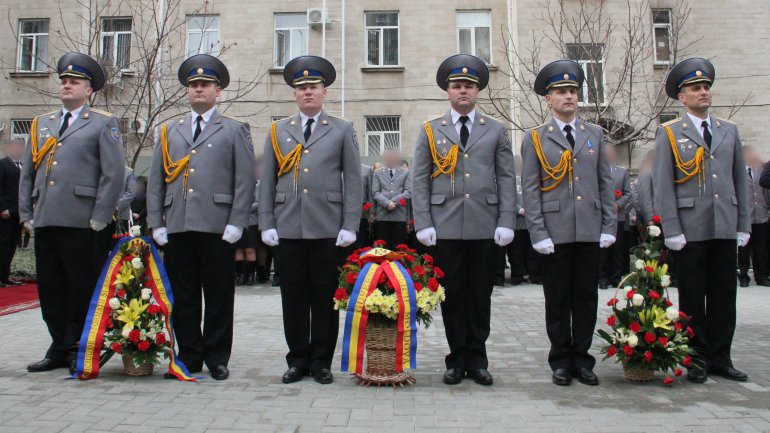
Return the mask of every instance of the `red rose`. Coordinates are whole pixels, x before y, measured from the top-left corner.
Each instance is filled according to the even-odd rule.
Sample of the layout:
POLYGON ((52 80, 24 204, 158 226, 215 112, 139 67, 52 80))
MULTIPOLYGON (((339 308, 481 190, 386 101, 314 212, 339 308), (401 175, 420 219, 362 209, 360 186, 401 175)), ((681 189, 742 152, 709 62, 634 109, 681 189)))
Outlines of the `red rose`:
POLYGON ((623 348, 624 354, 627 356, 632 356, 634 352, 634 348, 629 345, 625 345, 623 348))
POLYGON ((682 330, 682 325, 678 322, 674 324, 674 329, 678 332, 682 330))
POLYGON ((411 263, 412 262, 414 262, 415 258, 411 255, 405 255, 404 257, 407 261, 411 263))
POLYGON ((666 305, 669 307, 673 306, 673 303, 669 300, 667 298, 666 303, 666 305))
POLYGON ((397 250, 407 250, 410 248, 407 245, 403 244, 398 244, 396 247, 397 250))
POLYGON ((423 288, 421 284, 417 282, 414 282, 414 287, 416 292, 420 292, 422 289, 423 288))
POLYGON ((407 206, 405 205, 407 204, 405 199, 403 198, 402 197, 399 201, 399 205, 403 207, 403 206, 407 206))
POLYGON ((352 262, 357 262, 360 258, 360 256, 359 255, 354 253, 355 254, 352 254, 347 257, 347 261, 352 262))
POLYGON ((343 288, 337 288, 334 295, 334 299, 340 301, 347 299, 348 297, 347 291, 343 288))
POLYGON ((123 298, 127 295, 126 294, 125 290, 121 289, 122 290, 118 290, 116 294, 118 298, 123 298))
POLYGON ((425 268, 422 266, 418 265, 414 267, 413 271, 416 275, 420 276, 424 276, 426 273, 425 268))
POLYGON ((439 285, 438 281, 434 278, 429 278, 428 283, 428 287, 432 292, 436 292, 439 286, 439 285))
POLYGON ((432 264, 434 263, 434 260, 432 256, 428 254, 424 254, 422 257, 422 258, 425 263, 432 264))
POLYGON ((358 273, 349 272, 346 276, 346 281, 347 283, 352 285, 355 284, 356 281, 358 276, 358 273))
POLYGON ((607 350, 607 356, 609 357, 613 357, 616 355, 617 351, 616 347, 614 346, 609 346, 607 350))
POLYGON ((663 383, 664 385, 668 385, 674 382, 673 378, 669 377, 666 377, 667 378, 664 378, 663 383))
POLYGON ((661 295, 657 292, 653 290, 652 290, 648 293, 650 297, 651 298, 656 300, 659 299, 661 295))
POLYGON ((692 362, 692 360, 691 356, 686 356, 683 360, 682 365, 686 367, 687 367, 691 366, 692 362))
POLYGON ((376 247, 381 247, 386 245, 386 243, 384 240, 378 239, 379 240, 375 240, 373 244, 376 247))
POLYGON ((646 332, 644 336, 644 340, 647 344, 651 344, 655 342, 656 340, 656 335, 651 332, 646 332))
POLYGON ((626 293, 626 298, 629 300, 631 300, 636 293, 634 290, 631 290, 626 293))
POLYGON ((621 190, 614 190, 614 191, 615 198, 621 198, 622 196, 623 195, 621 190))
POLYGON ((150 314, 152 315, 162 313, 162 312, 161 308, 157 305, 156 304, 153 304, 149 305, 146 311, 150 314))
POLYGON ((661 222, 661 217, 658 215, 653 215, 652 220, 653 223, 656 224, 660 224, 661 222))
POLYGON ((629 328, 632 332, 637 333, 641 330, 641 325, 637 322, 632 322, 629 326, 629 328))
POLYGON ((155 338, 155 342, 160 345, 164 344, 166 342, 166 338, 165 334, 161 332, 161 333, 156 334, 155 338))
POLYGON ((663 347, 666 347, 668 343, 668 338, 664 337, 660 337, 659 336, 658 341, 663 347))
POLYGON ((368 203, 368 202, 363 204, 362 209, 364 211, 369 211, 372 207, 373 206, 372 203, 368 203))
POLYGON ((650 273, 654 272, 654 269, 652 267, 648 266, 646 266, 645 269, 646 272, 650 273))
POLYGON ((145 352, 150 348, 150 344, 148 341, 144 340, 143 340, 138 343, 137 347, 140 351, 145 352))
POLYGON ((614 306, 618 303, 618 299, 616 298, 611 298, 607 303, 608 306, 614 306))
POLYGON ((679 314, 680 318, 685 319, 685 320, 689 318, 688 317, 684 312, 680 311, 679 314))
POLYGON ((115 353, 121 353, 122 349, 122 345, 120 343, 116 342, 113 342, 111 346, 111 350, 115 353))
POLYGON ((643 356, 645 362, 650 363, 651 363, 652 359, 653 359, 653 355, 651 351, 646 351, 643 356))
POLYGON ((616 317, 614 314, 607 319, 607 324, 611 327, 613 327, 615 325, 616 321, 616 317))
POLYGON ((674 372, 675 376, 679 377, 680 376, 681 376, 683 372, 681 368, 677 368, 674 372))
POLYGON ((690 339, 694 338, 695 335, 693 329, 689 326, 687 326, 686 330, 690 339))
POLYGON ((442 269, 436 266, 435 265, 433 269, 435 277, 439 279, 446 277, 442 269))
POLYGON ((135 329, 131 331, 130 330, 129 339, 130 341, 136 344, 139 341, 140 337, 140 331, 135 329))
POLYGON ((415 222, 414 218, 411 218, 410 221, 410 225, 414 226, 415 222))

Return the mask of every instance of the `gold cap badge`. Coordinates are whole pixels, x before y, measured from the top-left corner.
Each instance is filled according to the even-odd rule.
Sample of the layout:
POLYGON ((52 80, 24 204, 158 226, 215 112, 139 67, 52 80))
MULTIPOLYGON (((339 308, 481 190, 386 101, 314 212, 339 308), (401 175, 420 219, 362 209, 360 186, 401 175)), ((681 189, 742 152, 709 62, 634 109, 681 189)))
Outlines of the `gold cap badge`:
POLYGON ((566 74, 563 75, 563 79, 565 80, 569 80, 569 74, 564 73, 566 74))
POLYGON ((698 70, 697 72, 696 70, 696 76, 701 77, 703 75, 702 71, 698 70))
POLYGON ((310 76, 309 75, 309 71, 308 70, 304 70, 303 72, 303 76, 306 77, 310 76))
POLYGON ((463 74, 467 74, 468 72, 468 68, 464 67, 463 69, 462 67, 462 72, 463 74))
POLYGON ((200 75, 202 75, 204 71, 204 69, 202 68, 198 68, 197 70, 197 74, 200 75))

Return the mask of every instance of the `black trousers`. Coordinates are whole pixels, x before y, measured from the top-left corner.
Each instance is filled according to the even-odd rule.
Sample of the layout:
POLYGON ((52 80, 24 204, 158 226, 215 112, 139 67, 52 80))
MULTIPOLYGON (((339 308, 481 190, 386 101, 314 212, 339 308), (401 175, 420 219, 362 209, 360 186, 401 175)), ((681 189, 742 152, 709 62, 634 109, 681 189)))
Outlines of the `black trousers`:
POLYGON ((354 249, 358 249, 363 247, 372 245, 373 241, 372 236, 374 228, 369 222, 367 218, 361 218, 360 221, 359 229, 357 233, 356 241, 353 245, 354 249))
POLYGON ((450 352, 445 359, 446 368, 471 369, 488 368, 488 361, 486 349, 486 342, 490 332, 491 296, 493 288, 494 270, 498 248, 490 238, 482 240, 438 240, 435 246, 430 249, 436 263, 446 274, 440 283, 445 287, 446 299, 442 304, 441 311, 450 352))
POLYGON ((578 242, 577 243, 557 244, 554 253, 542 256, 543 270, 542 274, 545 299, 546 328, 551 344, 548 360, 552 369, 563 368, 569 369, 586 368, 592 369, 595 364, 595 358, 589 354, 596 322, 598 302, 598 265, 600 250, 598 243, 578 242))
POLYGON ((221 233, 190 232, 168 234, 169 243, 165 246, 164 262, 175 297, 173 314, 174 328, 178 343, 179 357, 191 371, 199 371, 204 362, 210 368, 220 365, 227 365, 231 354, 233 335, 234 285, 234 246, 221 239, 221 233), (202 297, 205 304, 205 313, 201 304, 202 297), (201 320, 204 326, 201 331, 201 320))
POLYGON ((738 248, 738 258, 739 280, 747 283, 749 282, 748 269, 753 264, 754 276, 755 282, 766 282, 768 279, 768 223, 752 224, 752 228, 750 240, 746 246, 738 248))
POLYGON ((286 357, 288 366, 306 370, 316 371, 323 368, 330 369, 338 336, 339 318, 338 312, 333 309, 333 296, 337 286, 338 276, 338 267, 342 265, 345 253, 349 250, 335 246, 335 239, 281 239, 277 249, 277 264, 281 277, 281 291, 284 331, 289 351, 286 357))
POLYGON ((675 253, 677 263, 679 270, 678 283, 680 310, 693 317, 690 324, 696 334, 692 344, 698 353, 697 357, 705 368, 716 367, 732 367, 730 351, 736 324, 736 298, 737 290, 734 264, 736 245, 734 238, 726 240, 712 240, 696 242, 688 242, 683 249, 675 253))
POLYGON ((35 251, 38 287, 42 316, 53 339, 45 357, 61 361, 74 357, 83 328, 88 308, 101 268, 99 260, 102 251, 99 247, 98 233, 88 228, 50 227, 35 228, 35 251))
POLYGON ((394 250, 397 245, 406 243, 406 222, 382 221, 375 221, 375 234, 377 239, 382 240, 386 242, 386 247, 394 250))
POLYGON ((625 222, 619 222, 615 236, 616 240, 609 248, 600 249, 600 259, 599 282, 615 285, 620 281, 623 267, 623 260, 629 261, 626 234, 624 228, 625 222))
POLYGON ((515 236, 513 242, 508 245, 508 256, 511 263, 511 277, 512 281, 522 281, 525 275, 528 275, 530 282, 537 282, 541 281, 541 255, 535 251, 532 247, 530 236, 527 229, 520 229, 515 231, 515 236))
POLYGON ((18 213, 11 213, 9 219, 0 219, 0 281, 8 281, 10 274, 10 268, 21 234, 21 226, 18 213))

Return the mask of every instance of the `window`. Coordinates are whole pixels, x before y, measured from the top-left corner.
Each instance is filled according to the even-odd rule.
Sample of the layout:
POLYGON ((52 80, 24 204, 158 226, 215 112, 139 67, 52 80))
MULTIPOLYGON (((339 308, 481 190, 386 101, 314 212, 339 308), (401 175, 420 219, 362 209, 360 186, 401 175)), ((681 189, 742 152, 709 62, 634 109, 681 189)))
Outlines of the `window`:
POLYGON ((663 124, 670 121, 675 119, 679 116, 675 113, 661 113, 659 116, 659 124, 663 124))
POLYGON ((306 55, 308 51, 308 32, 305 13, 293 13, 291 14, 275 14, 275 66, 283 68, 291 59, 299 56, 306 55))
POLYGON ((671 25, 671 11, 668 9, 653 9, 653 36, 654 48, 653 52, 655 65, 666 65, 670 64, 671 58, 671 45, 670 47, 672 26, 671 25))
POLYGON ((47 69, 46 61, 48 56, 48 43, 49 19, 37 19, 33 20, 19 20, 19 43, 17 67, 18 71, 30 72, 43 71, 47 69))
POLYGON ((101 54, 102 58, 106 63, 114 65, 119 69, 128 69, 130 62, 130 54, 131 32, 132 22, 131 18, 106 18, 102 20, 101 37, 101 54))
POLYGON ((366 37, 367 45, 366 57, 367 65, 372 66, 393 66, 399 64, 399 17, 398 12, 365 12, 366 37))
POLYGON ((219 56, 219 17, 215 15, 193 15, 187 17, 187 57, 198 54, 210 54, 215 56, 219 56))
POLYGON ((366 117, 366 152, 367 156, 382 155, 386 149, 393 149, 400 150, 400 117, 396 116, 374 116, 370 117, 366 117))
POLYGON ((576 61, 582 66, 585 76, 585 80, 582 88, 578 89, 579 102, 585 105, 600 104, 604 104, 604 71, 603 48, 603 44, 567 44, 567 51, 569 58, 576 61))
POLYGON ((11 140, 20 139, 24 140, 26 142, 30 132, 32 121, 32 119, 20 119, 16 120, 11 120, 11 127, 12 125, 11 134, 11 140))
POLYGON ((491 19, 489 11, 457 11, 457 26, 458 52, 462 54, 472 54, 486 62, 487 64, 491 64, 491 19))

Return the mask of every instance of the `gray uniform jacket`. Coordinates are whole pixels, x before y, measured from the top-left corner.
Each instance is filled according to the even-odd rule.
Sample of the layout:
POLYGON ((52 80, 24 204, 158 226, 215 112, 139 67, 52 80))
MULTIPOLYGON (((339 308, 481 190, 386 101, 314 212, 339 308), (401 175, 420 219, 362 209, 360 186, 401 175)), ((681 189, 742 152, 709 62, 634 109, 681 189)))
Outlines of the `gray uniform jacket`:
POLYGON ((629 174, 626 168, 618 166, 611 166, 613 188, 613 192, 615 199, 617 218, 618 224, 626 221, 628 213, 632 206, 632 200, 631 196, 629 174), (619 191, 622 195, 618 198, 615 191, 619 191))
POLYGON ((523 200, 521 184, 521 177, 516 175, 516 199, 515 212, 516 216, 515 223, 515 230, 527 230, 526 221, 526 217, 520 214, 520 210, 524 208, 523 205, 524 204, 523 200))
POLYGON ((394 174, 391 179, 389 168, 383 168, 372 174, 372 195, 377 204, 376 217, 378 221, 401 222, 406 223, 408 218, 407 212, 408 202, 411 198, 411 176, 409 171, 399 167, 394 169, 394 174), (396 207, 392 210, 388 210, 387 206, 389 202, 395 203, 396 207), (399 203, 403 199, 406 204, 403 206, 399 203))
POLYGON ((653 177, 652 170, 641 175, 638 179, 636 185, 636 192, 635 207, 637 215, 637 222, 641 224, 650 222, 655 214, 653 200, 653 177))
POLYGON ((254 193, 255 177, 254 171, 255 161, 248 124, 222 116, 215 110, 196 142, 192 140, 191 114, 186 114, 182 119, 168 122, 168 146, 171 159, 177 161, 189 154, 189 179, 185 190, 183 174, 178 176, 173 182, 166 184, 160 139, 156 144, 148 180, 147 191, 148 227, 153 228, 166 227, 169 234, 190 231, 210 233, 222 233, 227 225, 246 228, 254 193))
POLYGON ((507 131, 503 124, 477 111, 466 146, 459 145, 460 139, 451 118, 451 112, 447 111, 443 116, 428 121, 432 128, 437 152, 445 155, 455 143, 460 146, 454 176, 454 189, 452 185, 452 175, 446 174, 430 177, 436 168, 432 158, 425 129, 421 128, 417 140, 411 173, 412 177, 412 205, 416 231, 434 226, 438 239, 471 240, 493 238, 496 227, 514 228, 516 196, 512 149, 507 131))
POLYGON ((260 182, 258 179, 255 185, 254 192, 253 201, 250 207, 250 211, 248 219, 248 226, 258 226, 258 208, 259 196, 260 182))
MULTIPOLYGON (((292 239, 319 239, 336 238, 340 230, 358 231, 360 222, 363 197, 359 148, 352 122, 331 116, 322 111, 317 124, 302 152, 296 189, 294 183, 294 171, 278 177, 276 159, 269 132, 266 139, 264 153, 264 171, 261 182, 260 193, 259 222, 260 230, 277 229, 279 238, 292 239)), ((276 126, 277 142, 285 156, 299 144, 305 142, 299 114, 278 121, 276 126)))
MULTIPOLYGON (((674 165, 674 158, 668 136, 662 125, 657 132, 654 170, 653 179, 655 212, 660 215, 664 233, 668 237, 684 234, 688 242, 716 239, 736 239, 738 232, 750 232, 751 221, 749 204, 750 196, 738 128, 730 122, 711 116, 712 140, 711 149, 705 151, 703 176, 700 180, 697 176, 682 184, 674 183, 685 176, 674 165)), ((672 130, 680 156, 683 161, 691 161, 699 147, 704 147, 705 143, 696 126, 690 124, 689 117, 668 122, 672 130)))
POLYGON ((129 167, 125 167, 124 187, 122 194, 119 199, 117 208, 121 219, 126 221, 130 220, 131 214, 130 206, 135 196, 135 187, 136 181, 133 169, 129 167))
POLYGON ((52 136, 58 139, 48 175, 45 170, 52 154, 46 155, 36 171, 33 163, 30 138, 28 141, 23 159, 23 167, 20 179, 19 204, 21 221, 34 220, 34 227, 56 226, 80 228, 90 228, 90 219, 108 224, 112 219, 123 188, 125 162, 118 118, 108 113, 85 106, 61 137, 57 136, 62 118, 61 110, 38 117, 37 130, 29 133, 37 135, 38 146, 41 150, 46 140, 52 136))
POLYGON ((372 181, 372 167, 362 164, 361 166, 362 182, 362 194, 363 200, 361 210, 361 219, 368 219, 368 216, 375 213, 374 202, 372 195, 372 191, 371 187, 372 181), (371 204, 371 208, 367 211, 364 211, 363 208, 367 203, 371 204))
MULTIPOLYGON (((616 214, 610 165, 603 151, 603 134, 600 127, 578 119, 576 123, 575 148, 573 154, 573 190, 571 194, 568 173, 558 187, 546 192, 541 191, 541 186, 551 185, 550 181, 542 182, 545 173, 537 156, 531 132, 524 135, 522 146, 522 190, 528 228, 532 244, 550 238, 554 244, 581 242, 598 242, 602 233, 616 236, 616 214)), ((556 166, 564 151, 572 149, 555 120, 537 128, 545 157, 551 166, 556 166)))
POLYGON ((750 191, 750 212, 752 224, 762 224, 768 221, 768 200, 767 191, 759 185, 760 174, 762 171, 762 167, 752 170, 752 177, 748 178, 748 170, 746 171, 747 175, 747 184, 750 191))

